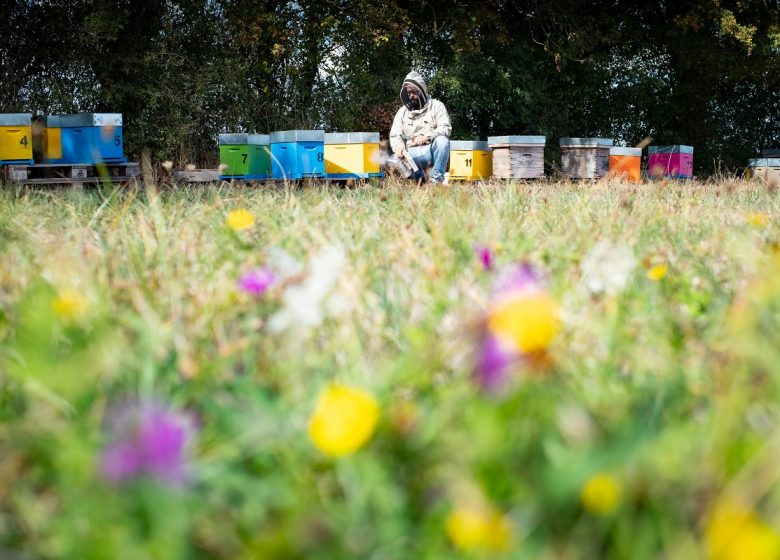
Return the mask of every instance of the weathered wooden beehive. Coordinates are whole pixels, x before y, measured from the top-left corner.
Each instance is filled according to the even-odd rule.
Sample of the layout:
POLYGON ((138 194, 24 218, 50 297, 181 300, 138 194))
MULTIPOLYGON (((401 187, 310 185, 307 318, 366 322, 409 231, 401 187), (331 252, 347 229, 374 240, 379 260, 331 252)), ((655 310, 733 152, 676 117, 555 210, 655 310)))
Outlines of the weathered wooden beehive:
POLYGON ((494 136, 488 138, 488 144, 492 151, 492 163, 493 177, 501 179, 529 179, 540 178, 544 176, 544 149, 546 140, 545 136, 494 136))
POLYGON ((609 153, 613 143, 613 139, 597 138, 560 138, 561 156, 561 172, 566 177, 574 179, 597 179, 609 175, 609 153))

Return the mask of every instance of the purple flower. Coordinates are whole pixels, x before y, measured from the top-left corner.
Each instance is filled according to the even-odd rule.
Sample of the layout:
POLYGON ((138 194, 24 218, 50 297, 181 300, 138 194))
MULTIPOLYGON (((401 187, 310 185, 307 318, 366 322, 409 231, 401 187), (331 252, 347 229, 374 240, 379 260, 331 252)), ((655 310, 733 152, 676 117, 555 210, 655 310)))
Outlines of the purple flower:
POLYGON ((543 280, 541 275, 533 266, 528 263, 519 263, 504 269, 499 273, 494 285, 493 294, 494 299, 498 299, 509 294, 523 294, 537 292, 542 289, 542 284, 543 280))
POLYGON ((476 383, 483 389, 489 392, 494 392, 500 389, 506 380, 508 367, 519 357, 516 353, 507 350, 502 347, 499 340, 492 334, 488 332, 484 336, 482 343, 478 351, 477 362, 474 374, 476 383))
POLYGON ((112 484, 120 484, 144 475, 165 483, 177 485, 185 481, 187 468, 186 445, 192 434, 193 430, 188 419, 157 404, 149 403, 126 405, 117 410, 109 423, 109 433, 111 441, 103 450, 100 463, 100 469, 103 479, 112 484))
POLYGON ((270 268, 265 267, 258 269, 254 269, 247 272, 239 279, 238 284, 239 289, 244 292, 256 296, 262 296, 276 280, 276 276, 270 268))
POLYGON ((491 250, 488 246, 482 245, 475 245, 474 250, 478 259, 484 270, 488 270, 488 271, 493 269, 494 259, 493 254, 491 250))

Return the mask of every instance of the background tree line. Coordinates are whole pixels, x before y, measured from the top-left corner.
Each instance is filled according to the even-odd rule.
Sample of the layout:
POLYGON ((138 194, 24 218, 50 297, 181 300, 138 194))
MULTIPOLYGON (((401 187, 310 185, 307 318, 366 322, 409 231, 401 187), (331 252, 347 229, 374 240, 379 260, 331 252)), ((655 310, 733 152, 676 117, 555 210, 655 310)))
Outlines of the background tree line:
POLYGON ((8 0, 0 10, 0 110, 50 113, 84 111, 123 112, 128 154, 134 157, 147 147, 155 158, 214 163, 219 131, 260 131, 315 127, 333 131, 378 130, 386 135, 399 102, 398 93, 403 76, 413 67, 427 77, 432 94, 446 102, 454 123, 453 138, 474 139, 502 133, 545 134, 552 159, 560 136, 606 136, 632 146, 649 134, 656 144, 681 143, 694 145, 697 175, 740 167, 762 147, 780 147, 780 2, 773 0, 608 1, 596 3, 574 0, 551 3, 533 0, 452 2, 441 0, 378 2, 363 0, 288 1, 252 0, 8 0))

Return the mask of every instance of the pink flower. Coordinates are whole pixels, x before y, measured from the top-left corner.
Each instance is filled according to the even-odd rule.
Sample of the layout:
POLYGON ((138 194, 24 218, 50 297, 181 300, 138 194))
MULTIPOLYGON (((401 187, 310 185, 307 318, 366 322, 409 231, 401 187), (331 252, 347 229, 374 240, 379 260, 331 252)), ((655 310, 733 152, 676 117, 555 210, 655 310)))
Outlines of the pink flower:
POLYGON ((142 476, 146 476, 168 484, 178 485, 185 481, 187 468, 186 446, 194 431, 188 419, 157 404, 145 403, 143 404, 125 405, 114 411, 109 423, 110 443, 103 448, 100 461, 100 471, 103 479, 112 484, 121 484, 142 476))
POLYGON ((493 254, 491 250, 488 246, 482 245, 475 245, 474 250, 478 259, 484 270, 488 270, 488 271, 493 269, 494 259, 493 254))
POLYGON ((502 270, 498 275, 494 284, 493 291, 493 295, 494 299, 499 299, 505 296, 514 296, 540 292, 543 288, 543 280, 542 276, 533 266, 528 263, 518 263, 502 270))
POLYGON ((504 384, 508 374, 508 369, 518 358, 517 354, 509 350, 504 349, 498 339, 491 332, 486 332, 483 338, 482 343, 478 351, 476 367, 474 373, 474 379, 479 386, 486 391, 491 392, 497 392, 504 384))
POLYGON ((258 297, 264 294, 276 280, 276 276, 272 270, 268 267, 264 267, 259 269, 254 269, 247 272, 239 279, 238 284, 239 289, 244 292, 258 297))

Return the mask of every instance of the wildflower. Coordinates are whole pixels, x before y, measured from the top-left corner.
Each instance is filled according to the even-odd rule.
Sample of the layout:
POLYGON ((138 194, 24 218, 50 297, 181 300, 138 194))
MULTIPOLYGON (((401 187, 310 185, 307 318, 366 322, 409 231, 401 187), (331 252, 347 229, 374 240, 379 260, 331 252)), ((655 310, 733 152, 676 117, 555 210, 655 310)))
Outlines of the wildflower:
POLYGON ((227 220, 228 226, 235 231, 245 230, 253 227, 255 223, 255 216, 248 210, 242 208, 231 211, 228 215, 227 220))
POLYGON ((494 257, 490 247, 483 245, 476 245, 474 248, 475 253, 483 269, 489 271, 493 269, 494 257))
POLYGON ((310 418, 308 427, 310 438, 318 449, 329 456, 340 457, 353 453, 365 445, 373 435, 379 418, 379 405, 373 397, 360 389, 335 384, 330 386, 319 396, 315 409, 310 418))
POLYGON ((264 267, 265 268, 254 269, 249 271, 242 275, 238 282, 239 289, 244 292, 256 296, 262 296, 276 280, 276 276, 270 268, 264 267))
POLYGON ((88 307, 88 301, 86 297, 80 293, 74 290, 63 290, 57 296, 53 302, 52 307, 54 312, 60 317, 67 320, 82 318, 88 307))
POLYGON ((192 171, 196 170, 196 165, 192 164, 187 164, 186 166, 186 170, 188 171, 192 171))
POLYGON ((594 294, 604 293, 608 295, 615 295, 619 293, 627 286, 636 263, 634 255, 630 247, 623 243, 613 243, 602 240, 592 247, 581 263, 581 271, 586 287, 594 294))
POLYGON ((516 350, 521 353, 529 353, 541 351, 547 348, 559 330, 558 307, 554 300, 544 292, 520 296, 504 301, 491 312, 488 321, 489 330, 500 338, 511 342, 516 350))
POLYGON ((302 273, 304 269, 303 265, 282 249, 274 246, 269 252, 268 257, 268 263, 271 268, 282 280, 296 276, 302 273))
POLYGON ((339 247, 328 247, 313 257, 309 264, 308 276, 301 283, 290 285, 282 295, 282 308, 270 318, 268 328, 273 333, 278 333, 294 327, 301 328, 318 326, 324 319, 326 315, 331 314, 338 310, 340 303, 336 294, 332 294, 334 288, 346 263, 346 256, 339 247))
POLYGON ((586 510, 595 515, 602 516, 609 514, 617 507, 620 497, 620 486, 618 480, 610 474, 601 473, 593 476, 586 482, 581 491, 581 501, 586 510))
POLYGON ((647 277, 651 280, 655 281, 659 281, 666 277, 667 273, 667 266, 663 264, 658 264, 651 267, 647 272, 647 277))
POLYGON ((746 220, 751 226, 762 228, 767 226, 769 222, 769 216, 764 213, 750 213, 746 216, 746 220))
POLYGON ((100 469, 103 479, 112 484, 120 484, 144 475, 165 483, 179 484, 185 481, 187 465, 186 446, 192 434, 192 429, 188 420, 158 404, 146 403, 138 405, 126 405, 117 411, 109 423, 109 432, 112 440, 101 452, 100 469))
POLYGON ((475 380, 486 391, 495 391, 501 387, 506 380, 507 370, 510 365, 518 359, 517 353, 505 348, 497 337, 489 333, 485 337, 478 351, 477 364, 475 370, 475 380))
POLYGON ((496 280, 493 291, 494 299, 499 299, 508 295, 524 295, 539 292, 543 290, 542 283, 542 278, 536 269, 528 263, 521 263, 502 270, 496 280))
POLYGON ((523 263, 504 270, 498 274, 494 288, 494 294, 487 320, 487 327, 477 354, 477 362, 475 370, 475 378, 482 388, 491 391, 498 389, 505 381, 508 367, 518 360, 542 353, 549 345, 559 330, 558 307, 554 301, 544 290, 538 272, 528 264, 523 263))
POLYGON ((224 163, 220 163, 218 167, 218 170, 219 174, 224 174, 225 171, 229 169, 229 165, 228 165, 224 163))
POLYGON ((752 511, 738 504, 723 501, 715 506, 707 524, 705 535, 709 557, 713 560, 774 560, 780 557, 780 535, 763 521, 752 511))
POLYGON ((161 164, 164 169, 169 172, 172 170, 173 166, 173 162, 169 160, 166 160, 161 164))
POLYGON ((458 506, 449 514, 445 523, 445 529, 450 539, 456 547, 464 551, 478 551, 501 552, 507 551, 515 541, 515 534, 513 526, 507 518, 490 507, 458 506))

